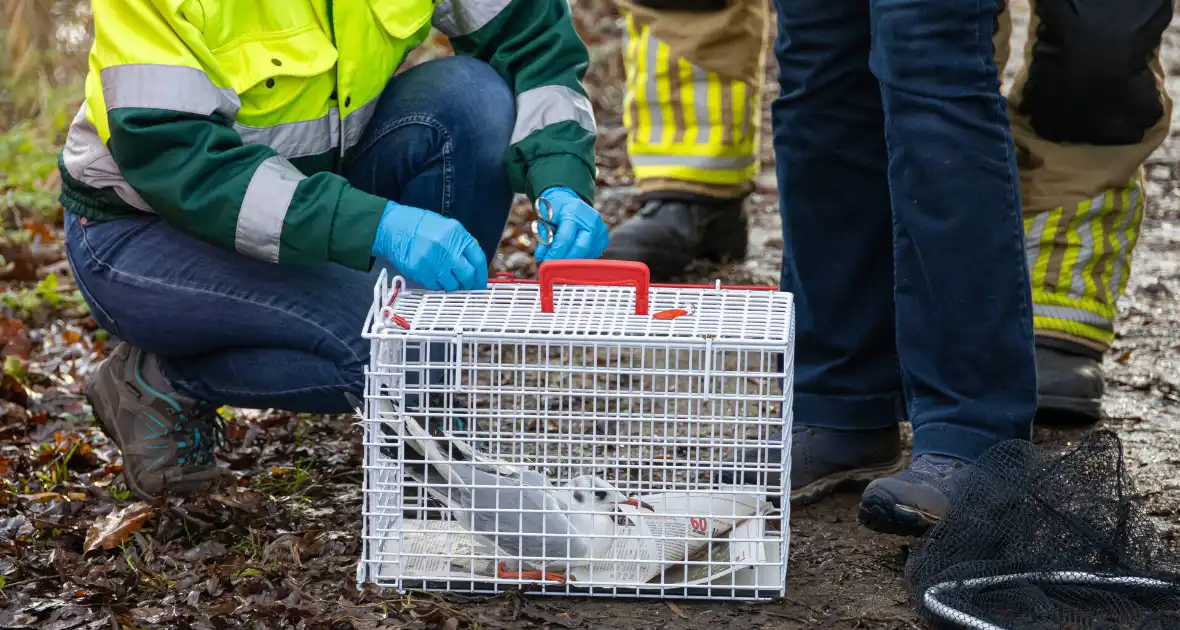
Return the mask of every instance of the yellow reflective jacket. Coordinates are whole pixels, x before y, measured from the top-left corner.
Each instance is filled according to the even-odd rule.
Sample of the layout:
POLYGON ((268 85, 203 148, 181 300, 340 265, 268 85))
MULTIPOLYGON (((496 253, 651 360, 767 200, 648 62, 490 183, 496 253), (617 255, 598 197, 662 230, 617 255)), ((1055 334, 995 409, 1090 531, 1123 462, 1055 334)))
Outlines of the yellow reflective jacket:
POLYGON ((338 171, 354 150, 384 87, 409 52, 428 37, 432 24, 449 37, 456 52, 489 62, 516 92, 517 119, 506 162, 514 190, 534 198, 548 186, 564 185, 592 201, 594 188, 594 118, 582 84, 589 54, 575 32, 564 0, 93 0, 96 37, 90 54, 85 103, 71 126, 60 160, 63 205, 70 211, 96 221, 138 212, 155 212, 171 225, 228 249, 277 263, 332 261, 358 269, 370 269, 372 243, 385 199, 351 187, 338 171))

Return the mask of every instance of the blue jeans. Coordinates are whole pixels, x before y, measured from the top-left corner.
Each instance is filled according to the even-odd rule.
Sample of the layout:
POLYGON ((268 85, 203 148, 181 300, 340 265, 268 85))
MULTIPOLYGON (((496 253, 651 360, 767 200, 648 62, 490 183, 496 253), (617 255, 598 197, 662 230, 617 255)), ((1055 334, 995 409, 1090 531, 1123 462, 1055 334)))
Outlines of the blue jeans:
MULTIPOLYGON (((166 378, 182 393, 211 402, 249 408, 278 408, 297 412, 342 413, 352 410, 343 393, 361 396, 370 343, 360 335, 381 265, 397 274, 384 260, 369 274, 329 263, 310 266, 274 265, 220 248, 173 229, 152 214, 93 224, 68 214, 65 221, 67 251, 78 285, 100 326, 134 346, 157 355, 166 378)), ((515 118, 515 105, 511 88, 486 64, 465 57, 449 57, 423 64, 391 78, 356 155, 342 173, 357 188, 408 205, 435 211, 460 221, 492 260, 504 228, 513 197, 504 164, 515 118)))
POLYGON ((1028 438, 1037 402, 1030 289, 1023 245, 1017 167, 992 47, 998 0, 775 0, 780 28, 775 46, 781 91, 772 108, 776 162, 785 243, 781 287, 796 297, 797 335, 794 416, 798 425, 842 429, 884 428, 908 417, 914 428, 914 451, 973 459, 1001 439, 1028 438))

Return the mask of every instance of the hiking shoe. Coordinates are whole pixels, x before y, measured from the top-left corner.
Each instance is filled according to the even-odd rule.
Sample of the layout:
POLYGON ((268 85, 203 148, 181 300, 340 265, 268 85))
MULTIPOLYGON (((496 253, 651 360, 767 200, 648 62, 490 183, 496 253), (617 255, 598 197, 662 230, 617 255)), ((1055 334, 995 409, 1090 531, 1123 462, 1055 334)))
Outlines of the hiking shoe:
POLYGON ((85 395, 104 431, 116 444, 122 453, 124 481, 131 492, 140 499, 149 500, 165 494, 190 495, 203 489, 221 475, 214 458, 214 451, 224 444, 224 427, 213 405, 181 395, 168 384, 153 357, 125 343, 120 343, 106 360, 85 382, 85 395))
MULTIPOLYGON (((805 504, 816 501, 844 488, 861 487, 875 479, 904 469, 899 426, 870 430, 840 430, 794 425, 792 429, 791 472, 790 501, 805 504)), ((758 471, 745 472, 740 483, 755 485, 760 483, 758 471)), ((765 483, 773 487, 781 483, 781 475, 775 472, 767 473, 765 483)), ((756 465, 760 450, 750 449, 745 454, 743 461, 756 465)), ((735 484, 733 470, 721 473, 721 483, 735 484)), ((772 462, 781 457, 780 449, 772 449, 770 455, 772 462)), ((771 502, 777 507, 780 502, 778 497, 772 497, 771 502)))
POLYGON ((743 199, 712 200, 702 197, 694 201, 654 198, 647 201, 637 214, 611 231, 610 243, 602 255, 602 259, 637 261, 646 264, 654 280, 665 280, 682 272, 695 260, 704 259, 719 261, 723 259, 738 260, 745 258, 748 241, 748 222, 741 209, 743 199))
POLYGON ((1100 362, 1101 354, 1095 350, 1065 341, 1038 339, 1036 350, 1038 397, 1037 420, 1048 424, 1091 425, 1102 419, 1101 400, 1104 393, 1104 384, 1100 362))
POLYGON ((858 519, 861 524, 877 532, 907 536, 920 537, 944 515, 969 470, 969 466, 965 461, 954 458, 935 455, 921 455, 913 460, 909 468, 895 475, 874 481, 864 491, 858 512, 858 519))

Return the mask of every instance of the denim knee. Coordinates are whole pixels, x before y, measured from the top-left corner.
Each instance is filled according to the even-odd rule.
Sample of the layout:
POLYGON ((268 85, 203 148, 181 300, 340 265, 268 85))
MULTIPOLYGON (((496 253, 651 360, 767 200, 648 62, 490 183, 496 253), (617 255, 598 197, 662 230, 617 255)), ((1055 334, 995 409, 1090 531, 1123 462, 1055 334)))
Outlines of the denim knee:
MULTIPOLYGON (((429 86, 423 86, 438 98, 438 107, 432 108, 440 122, 447 128, 451 135, 476 162, 493 168, 502 164, 511 139, 516 116, 513 90, 489 64, 469 57, 453 56, 435 60, 422 65, 431 71, 428 76, 416 77, 429 81, 429 86)), ((416 89, 417 85, 409 85, 407 89, 416 89)))
POLYGON ((945 0, 937 3, 924 0, 872 0, 871 7, 872 50, 869 59, 872 71, 885 86, 919 96, 941 99, 992 93, 999 90, 999 75, 995 66, 993 37, 1000 10, 999 0, 945 0))

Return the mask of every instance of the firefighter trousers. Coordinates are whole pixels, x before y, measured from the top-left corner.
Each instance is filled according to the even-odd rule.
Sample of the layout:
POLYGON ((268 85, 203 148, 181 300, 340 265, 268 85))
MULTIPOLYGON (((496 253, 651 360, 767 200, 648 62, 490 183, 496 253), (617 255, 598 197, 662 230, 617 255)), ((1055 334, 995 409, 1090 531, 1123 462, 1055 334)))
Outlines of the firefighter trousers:
MULTIPOLYGON (((1111 345, 1118 296, 1125 290, 1144 209, 1143 162, 1158 148, 1169 131, 1172 103, 1164 86, 1158 48, 1173 11, 1171 0, 1106 0, 1102 1, 1018 0, 1020 10, 1031 14, 1022 67, 1008 95, 1008 114, 1016 148, 1037 335, 1078 343, 1102 353, 1111 345)), ((770 28, 768 0, 616 0, 627 23, 624 117, 631 161, 641 194, 674 190, 728 199, 749 193, 759 172, 764 71, 770 28)), ((1002 0, 996 6, 995 63, 1001 72, 1011 56, 1012 7, 1002 0)))

